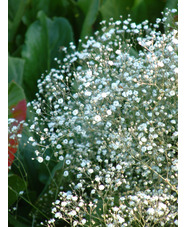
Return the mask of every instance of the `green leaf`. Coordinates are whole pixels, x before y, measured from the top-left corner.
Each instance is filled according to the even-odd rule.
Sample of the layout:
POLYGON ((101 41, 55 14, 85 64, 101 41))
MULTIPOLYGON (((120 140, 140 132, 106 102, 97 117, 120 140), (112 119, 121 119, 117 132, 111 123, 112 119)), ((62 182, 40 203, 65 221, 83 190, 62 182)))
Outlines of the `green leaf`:
POLYGON ((156 18, 160 18, 161 17, 161 13, 163 10, 165 6, 165 1, 159 1, 157 5, 157 0, 144 0, 147 8, 147 11, 146 9, 148 17, 145 19, 147 19, 151 22, 154 23, 156 20, 156 18))
POLYGON ((13 81, 9 84, 8 89, 8 103, 9 111, 9 115, 12 114, 11 108, 16 106, 19 102, 20 104, 20 101, 25 100, 25 95, 23 89, 15 82, 13 81))
POLYGON ((79 0, 77 3, 77 4, 84 14, 85 15, 87 14, 89 7, 90 9, 90 3, 91 5, 92 1, 83 0, 79 0))
POLYGON ((73 34, 71 26, 68 21, 67 19, 60 17, 54 17, 54 19, 52 20, 48 19, 47 21, 47 25, 49 40, 50 59, 51 68, 52 67, 54 67, 56 63, 55 64, 54 58, 56 58, 60 59, 64 57, 60 50, 61 47, 65 46, 65 47, 69 45, 69 42, 73 41, 73 34))
POLYGON ((8 220, 9 224, 10 224, 15 227, 30 227, 30 225, 25 224, 17 220, 13 215, 9 214, 8 215, 8 220))
POLYGON ((37 91, 37 79, 40 78, 41 74, 48 70, 55 65, 54 57, 63 57, 59 50, 61 46, 67 46, 69 42, 73 41, 73 34, 71 26, 68 21, 64 18, 55 18, 52 20, 46 17, 44 13, 40 11, 38 15, 39 20, 34 22, 28 29, 26 36, 25 45, 22 52, 22 56, 25 60, 25 67, 23 81, 24 88, 27 96, 30 100, 33 99, 34 95, 37 91))
POLYGON ((56 172, 60 170, 61 173, 63 173, 64 162, 62 161, 60 161, 52 170, 49 178, 45 185, 45 186, 40 196, 44 195, 45 192, 47 192, 47 190, 50 184, 51 184, 54 177, 56 173, 56 172))
POLYGON ((9 0, 8 3, 8 38, 9 42, 13 41, 15 35, 20 23, 24 13, 27 5, 29 2, 29 0, 9 0))
POLYGON ((128 15, 128 14, 134 3, 134 0, 124 0, 126 1, 120 0, 105 0, 102 5, 100 9, 100 11, 102 15, 103 20, 107 20, 107 22, 110 18, 114 18, 116 20, 120 18, 120 15, 123 15, 126 19, 128 15))
POLYGON ((178 0, 167 0, 166 3, 165 8, 174 9, 178 9, 178 0))
POLYGON ((24 67, 24 63, 25 61, 23 59, 19 58, 12 57, 8 57, 8 80, 9 84, 13 79, 17 84, 21 85, 22 83, 24 67))
POLYGON ((47 32, 45 27, 44 26, 42 27, 39 21, 35 21, 28 29, 26 35, 25 45, 22 52, 22 56, 25 60, 25 66, 23 80, 24 89, 26 94, 28 98, 31 98, 33 93, 36 93, 37 89, 36 82, 40 75, 45 72, 45 70, 49 69, 48 61, 49 57, 48 38, 47 32))
MULTIPOLYGON (((14 162, 17 160, 19 160, 14 167, 14 170, 17 169, 17 172, 20 173, 20 168, 23 167, 24 167, 22 170, 24 175, 26 172, 27 176, 27 180, 29 185, 29 189, 37 193, 37 192, 42 190, 43 186, 39 179, 40 174, 42 171, 43 173, 47 166, 43 165, 36 160, 33 160, 31 159, 36 157, 35 152, 35 147, 33 147, 31 143, 28 143, 28 138, 32 136, 33 138, 34 136, 34 134, 30 132, 28 127, 25 127, 22 132, 22 137, 19 143, 19 147, 17 152, 16 155, 16 159, 14 162)), ((30 117, 29 115, 29 119, 31 119, 30 117)))
POLYGON ((20 195, 18 194, 22 191, 24 191, 27 185, 25 181, 18 176, 14 174, 10 174, 8 177, 8 196, 9 194, 8 199, 8 207, 9 207, 17 200, 20 195))
POLYGON ((93 25, 96 20, 97 14, 98 16, 99 4, 99 0, 94 0, 90 1, 90 4, 84 21, 81 33, 80 38, 83 40, 86 35, 90 36, 91 34, 92 36, 93 29, 93 25))
POLYGON ((146 5, 145 0, 135 0, 134 5, 132 7, 131 12, 132 10, 131 14, 133 19, 136 23, 139 23, 147 19, 148 19, 148 14, 147 3, 146 5))

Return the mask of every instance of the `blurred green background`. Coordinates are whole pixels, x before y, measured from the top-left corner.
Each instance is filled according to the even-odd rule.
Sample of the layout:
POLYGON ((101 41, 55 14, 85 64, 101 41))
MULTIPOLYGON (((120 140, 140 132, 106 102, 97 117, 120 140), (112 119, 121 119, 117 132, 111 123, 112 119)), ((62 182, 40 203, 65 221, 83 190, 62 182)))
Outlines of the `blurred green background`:
MULTIPOLYGON (((161 12, 168 8, 177 8, 178 0, 8 0, 8 82, 14 89, 9 90, 9 103, 13 100, 15 105, 21 100, 30 101, 34 99, 37 91, 37 81, 43 73, 47 73, 52 68, 57 66, 54 58, 62 59, 64 57, 61 48, 68 46, 70 42, 74 42, 78 49, 78 40, 91 35, 99 28, 99 22, 110 18, 119 19, 121 14, 125 20, 129 13, 133 21, 139 23, 147 19, 153 23, 155 19, 161 17, 161 12)), ((49 167, 33 162, 31 159, 34 153, 33 149, 27 142, 30 133, 25 129, 22 134, 23 136, 16 154, 16 158, 9 173, 9 208, 17 206, 16 212, 9 212, 9 226, 24 227, 33 226, 33 217, 29 216, 29 212, 33 209, 46 184, 49 184, 51 180, 47 168, 49 168, 53 174, 59 169, 54 165, 49 167), (27 192, 24 198, 18 194, 22 190, 27 192)), ((31 117, 27 112, 27 118, 31 117)))

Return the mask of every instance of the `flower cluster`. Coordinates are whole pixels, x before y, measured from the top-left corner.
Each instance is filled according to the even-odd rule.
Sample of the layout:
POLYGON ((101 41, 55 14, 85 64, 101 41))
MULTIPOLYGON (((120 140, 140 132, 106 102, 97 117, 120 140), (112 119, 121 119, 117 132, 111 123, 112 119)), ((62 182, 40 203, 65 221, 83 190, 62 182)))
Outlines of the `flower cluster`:
POLYGON ((60 188, 57 200, 53 201, 51 210, 53 217, 45 223, 49 226, 53 226, 62 219, 71 226, 150 226, 158 224, 162 226, 177 225, 177 138, 178 134, 177 123, 177 64, 178 58, 177 51, 178 39, 177 28, 172 28, 168 20, 177 10, 168 10, 162 19, 157 19, 155 24, 151 27, 146 20, 138 25, 128 19, 115 21, 111 19, 109 23, 103 22, 101 31, 95 33, 95 37, 87 37, 87 42, 82 45, 82 51, 76 51, 75 45, 71 43, 71 54, 67 54, 63 61, 59 63, 59 69, 52 69, 47 76, 42 76, 38 83, 37 99, 28 104, 36 114, 30 126, 30 131, 35 133, 35 138, 30 137, 29 141, 36 147, 35 152, 38 162, 48 162, 52 159, 63 163, 60 188), (164 23, 168 32, 163 34, 158 30, 160 23, 164 23))
POLYGON ((10 169, 15 157, 15 154, 17 150, 19 141, 20 141, 21 137, 22 137, 21 132, 22 127, 25 122, 23 121, 19 121, 14 118, 9 118, 8 121, 8 163, 9 169, 10 169))

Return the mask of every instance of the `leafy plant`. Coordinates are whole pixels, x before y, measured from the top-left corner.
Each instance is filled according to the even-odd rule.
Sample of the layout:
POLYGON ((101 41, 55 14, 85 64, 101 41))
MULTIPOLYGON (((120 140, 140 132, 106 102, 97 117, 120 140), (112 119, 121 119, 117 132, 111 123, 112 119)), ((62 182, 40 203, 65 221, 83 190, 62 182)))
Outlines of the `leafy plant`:
MULTIPOLYGON (((76 125, 59 128, 55 127, 52 133, 60 133, 59 130, 66 130, 62 141, 57 142, 62 145, 64 154, 55 147, 50 147, 53 141, 50 137, 42 136, 42 132, 36 131, 40 128, 52 130, 52 122, 56 124, 56 116, 50 116, 55 110, 54 104, 60 95, 65 106, 71 106, 73 110, 66 109, 67 116, 66 123, 72 116, 77 117, 84 112, 80 111, 75 94, 86 90, 83 84, 75 78, 80 75, 86 76, 86 70, 92 70, 92 62, 98 65, 104 63, 102 59, 109 58, 108 50, 100 51, 102 40, 99 40, 100 44, 94 42, 101 34, 106 38, 105 34, 109 35, 111 29, 115 28, 113 21, 127 20, 128 14, 131 14, 131 19, 135 22, 125 36, 113 33, 111 42, 115 42, 112 55, 117 56, 116 52, 118 48, 124 50, 133 58, 140 59, 139 52, 146 48, 145 54, 151 54, 149 47, 133 42, 140 36, 144 36, 157 20, 155 18, 161 18, 161 12, 168 8, 177 8, 177 0, 158 1, 152 0, 117 1, 113 0, 93 0, 89 1, 83 0, 14 0, 9 0, 8 5, 9 10, 8 21, 9 28, 8 45, 9 55, 8 59, 9 105, 9 226, 41 226, 40 222, 48 221, 48 226, 53 225, 52 215, 54 215, 56 226, 67 226, 70 219, 68 215, 63 221, 56 215, 54 209, 59 199, 60 192, 69 190, 78 185, 80 178, 86 179, 85 201, 88 205, 91 187, 98 187, 99 182, 94 173, 91 176, 91 172, 95 167, 86 165, 87 172, 80 173, 76 161, 82 158, 76 154, 68 157, 77 149, 65 144, 71 130, 76 130, 73 138, 75 142, 79 144, 78 151, 79 153, 85 141, 89 147, 87 138, 81 143, 82 136, 76 125), (35 113, 40 106, 31 107, 40 95, 43 101, 42 106, 45 110, 46 121, 42 123, 39 112, 35 113), (143 24, 143 31, 131 35, 130 31, 134 30, 134 26, 147 19, 152 25, 143 24), (45 80, 44 78, 52 78, 53 88, 50 83, 43 94, 39 92, 45 80), (38 116, 38 124, 35 129, 22 122, 35 122, 38 116), (45 144, 36 149, 36 141, 42 142, 44 137, 45 144), (52 100, 45 102, 48 92, 51 92, 52 100), (75 177, 77 172, 83 175, 79 178, 75 177), (53 78, 53 74, 61 77, 53 78), (30 101, 32 105, 25 106, 30 101), (118 36, 123 42, 118 41, 118 36), (97 58, 97 54, 102 54, 97 58), (53 209, 51 214, 52 205, 53 209)), ((87 210, 80 209, 83 216, 81 225, 93 225, 97 226, 104 223, 108 216, 103 216, 113 208, 111 204, 118 206, 123 205, 129 207, 132 200, 138 207, 138 212, 134 212, 138 221, 132 221, 132 226, 143 224, 143 214, 152 214, 153 210, 148 210, 141 205, 146 199, 140 193, 136 194, 142 201, 140 205, 134 197, 128 197, 127 201, 121 202, 117 191, 108 199, 108 193, 104 195, 102 189, 104 185, 100 183, 100 198, 96 197, 87 210)), ((166 14, 167 18, 163 23, 154 26, 154 30, 167 34, 176 29, 177 14, 166 14)), ((99 122, 99 110, 94 116, 97 123, 90 127, 86 125, 86 119, 80 121, 78 125, 86 130, 90 129, 91 141, 99 141, 100 128, 93 129, 99 122)), ((136 166, 142 162, 150 171, 156 182, 167 182, 166 174, 162 175, 147 162, 146 158, 137 161, 136 166)), ((114 115, 113 131, 117 130, 118 120, 124 110, 122 106, 114 115)), ((90 155, 92 160, 96 160, 97 145, 93 142, 90 155)), ((171 163, 169 153, 166 157, 168 161, 165 169, 171 166, 176 173, 176 161, 171 163)), ((172 149, 175 160, 177 143, 175 138, 175 142, 168 152, 172 149)), ((176 175, 174 175, 171 182, 166 183, 171 187, 176 185, 176 175)), ((84 106, 88 100, 86 95, 78 99, 84 106)), ((77 187, 70 195, 75 196, 82 194, 77 187)), ((134 113, 132 112, 125 122, 130 125, 134 113)), ((123 102, 126 106, 130 103, 127 97, 123 97, 123 102)), ((116 209, 111 212, 113 217, 119 217, 116 209)), ((76 197, 70 197, 75 199, 68 203, 76 207, 75 201, 76 197)), ((105 65, 106 70, 113 69, 112 65, 105 65)), ((169 119, 173 122, 170 130, 174 130, 174 119, 169 119)), ((135 178, 139 175, 133 171, 131 175, 135 178)), ((171 192, 176 200, 175 188, 171 192)), ((166 198, 162 197, 160 202, 164 203, 166 198)), ((166 138, 170 141, 170 131, 166 138)), ((177 101, 172 103, 173 110, 177 101)), ((105 104, 101 101, 99 108, 105 104)), ((155 198, 151 193, 151 201, 155 198)), ((104 72, 103 79, 108 74, 104 72)), ((96 82, 90 81, 91 86, 96 82)), ((71 216, 71 225, 74 220, 71 216)), ((114 164, 117 169, 121 167, 114 164)), ((110 45, 106 41, 105 46, 110 45)), ((129 114, 129 108, 125 111, 129 114)), ((126 170, 130 173, 130 167, 126 170)), ((114 69, 113 75, 117 74, 114 69)), ((145 67, 149 67, 148 62, 145 67)), ((122 89, 123 85, 117 89, 122 89)), ((97 90, 92 87, 92 91, 97 90)), ((135 189, 140 190, 140 186, 135 189)))

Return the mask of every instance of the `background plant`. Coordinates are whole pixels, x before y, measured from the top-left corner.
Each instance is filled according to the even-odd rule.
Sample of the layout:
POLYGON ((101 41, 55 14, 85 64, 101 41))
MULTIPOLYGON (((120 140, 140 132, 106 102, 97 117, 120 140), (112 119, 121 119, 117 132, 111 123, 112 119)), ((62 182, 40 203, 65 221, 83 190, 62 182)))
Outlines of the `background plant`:
MULTIPOLYGON (((63 47, 67 45, 68 42, 73 40, 66 41, 68 38, 64 38, 58 42, 58 39, 54 40, 51 40, 51 36, 46 40, 46 34, 53 34, 54 29, 60 32, 56 32, 61 38, 60 30, 63 22, 63 29, 66 23, 67 26, 66 29, 69 30, 69 38, 72 30, 73 29, 67 29, 71 26, 68 26, 68 22, 60 18, 52 19, 52 15, 51 18, 48 13, 47 16, 53 20, 51 20, 46 17, 45 13, 41 12, 38 15, 39 21, 29 26, 30 31, 26 33, 28 37, 24 47, 18 44, 20 52, 17 50, 13 53, 16 58, 10 58, 10 63, 9 65, 13 68, 12 72, 17 73, 13 75, 20 75, 17 78, 16 82, 20 83, 27 92, 29 86, 31 86, 29 90, 34 93, 31 95, 27 93, 26 96, 31 100, 33 99, 34 95, 37 90, 36 86, 36 80, 40 77, 41 73, 47 69, 49 71, 52 66, 56 68, 57 66, 56 62, 52 60, 54 57, 58 57, 58 59, 63 59, 64 55, 63 47), (40 61, 39 70, 28 72, 24 74, 25 69, 23 69, 24 64, 30 61, 30 65, 28 69, 36 70, 32 66, 38 67, 37 61, 40 61), (30 51, 41 47, 42 45, 43 52, 38 49, 38 55, 36 50, 32 52, 34 53, 30 55, 30 51), (33 76, 36 76, 35 81, 35 85, 29 82, 34 81, 33 76), (20 53, 21 52, 25 57, 20 60, 20 53), (46 60, 46 56, 51 56, 51 64, 50 60, 46 60), (26 75, 29 75, 29 72, 32 77, 31 81, 26 75), (38 42, 37 33, 39 38, 44 37, 43 39, 38 42), (24 79, 26 81, 22 83, 22 74, 24 79), (49 62, 46 64, 42 62, 43 60, 49 62), (62 44, 65 39, 66 44, 64 45, 62 44), (41 31, 45 31, 45 33, 40 33, 41 31), (32 36, 34 31, 35 33, 34 37, 32 36), (57 48, 59 44, 60 43, 59 49, 57 48), (53 58, 52 55, 52 48, 53 50, 53 58), (31 55, 34 56, 28 59, 31 55), (45 67, 41 68, 42 64, 45 67), (39 46, 32 46, 37 44, 39 46), (39 59, 43 59, 41 62, 39 59), (34 40, 33 45, 31 44, 34 40), (47 51, 45 50, 47 46, 47 51), (43 36, 40 34, 44 34, 43 36)), ((20 194, 19 198, 15 204, 19 204, 18 209, 10 219, 12 224, 15 225, 16 221, 18 221, 29 225, 30 221, 34 222, 34 216, 30 217, 26 215, 30 209, 36 205, 35 201, 42 196, 46 190, 47 192, 47 186, 51 184, 53 176, 59 174, 59 180, 60 178, 60 173, 59 169, 61 168, 62 163, 56 165, 56 161, 57 155, 46 165, 37 164, 36 162, 30 161, 33 156, 33 153, 35 149, 32 145, 26 143, 29 138, 34 137, 31 132, 28 132, 25 127, 25 132, 23 133, 21 142, 20 143, 20 147, 17 153, 17 158, 12 167, 11 172, 15 173, 20 176, 25 181, 26 185, 28 185, 26 193, 24 195, 24 199, 25 200, 21 199, 22 195, 20 194), (23 206, 28 208, 24 214, 24 209, 20 208, 23 206), (26 222, 22 217, 27 218, 26 222), (23 163, 23 167, 18 163, 23 163), (40 195, 40 193, 43 189, 43 191, 40 195), (22 154, 24 150, 24 155, 22 154)), ((82 27, 86 27, 85 25, 87 24, 87 28, 90 28, 90 22, 88 23, 89 20, 85 18, 91 18, 92 24, 93 22, 96 28, 87 29, 87 34, 93 34, 93 30, 100 26, 98 22, 103 18, 99 17, 100 13, 97 14, 98 16, 96 23, 94 23, 93 15, 87 13, 87 16, 83 19, 87 21, 82 27)), ((103 6, 107 7, 111 4, 111 0, 109 3, 105 1, 99 4, 103 4, 99 10, 104 15, 103 6)), ((83 1, 79 1, 78 4, 84 7, 84 12, 88 12, 85 7, 89 7, 88 5, 84 5, 83 1)), ((78 136, 78 131, 76 131, 76 137, 77 141, 76 142, 80 143, 78 136)), ((114 19, 119 19, 119 12, 117 16, 113 15, 114 19)), ((63 88, 63 89, 70 86, 65 80, 64 84, 68 85, 63 88)), ((28 112, 27 117, 28 119, 33 116, 28 112)), ((77 44, 77 39, 81 36, 75 33, 78 38, 75 38, 77 44)), ((76 85, 72 91, 70 92, 76 92, 76 85)), ((20 29, 21 33, 24 33, 25 29, 20 29)), ((67 55, 68 60, 72 59, 72 57, 67 55)), ((78 64, 82 64, 83 59, 82 58, 78 64)), ((132 48, 133 56, 136 52, 132 48)), ((141 48, 138 44, 137 48, 138 50, 141 48)), ((120 114, 121 113, 116 114, 116 119, 120 114)), ((67 146, 65 150, 68 151, 69 147, 67 146)), ((49 154, 51 154, 50 148, 48 150, 49 154)), ((60 15, 55 12, 53 15, 60 15)), ((50 110, 51 106, 47 104, 47 105, 50 110)), ((128 10, 125 10, 126 14, 128 14, 128 10)), ((71 48, 71 53, 73 53, 73 48, 71 48)), ((74 64, 73 59, 72 61, 72 67, 74 64)), ((74 57, 80 57, 80 55, 78 56, 74 55, 74 57)), ((68 88, 67 90, 65 94, 69 92, 68 88)), ((43 12, 47 12, 46 8, 43 12)), ((87 95, 85 100, 83 96, 84 101, 87 99, 87 95)), ((50 16, 52 14, 50 10, 50 16)), ((37 15, 34 12, 33 15, 37 15)), ((20 40, 17 37, 16 40, 20 40)), ((55 183, 57 180, 55 177, 55 183)), ((55 188, 59 188, 56 185, 55 188)), ((21 26, 22 21, 19 25, 21 26)), ((8 51, 10 52, 11 47, 8 51)), ((54 4, 53 2, 49 4, 54 4)), ((93 8, 94 3, 92 3, 93 8)), ((109 12, 108 10, 104 12, 109 12)), ((82 32, 83 35, 86 34, 82 32)), ((22 41, 25 39, 23 37, 22 41)), ((79 51, 81 48, 79 46, 79 51)), ((92 136, 95 134, 93 132, 92 136)), ((24 34, 21 36, 24 37, 24 34)), ((30 4, 34 4, 33 2, 30 4)), ((79 24, 83 24, 82 22, 79 24)), ((14 44, 10 44, 10 46, 14 44)), ((39 4, 42 5, 42 3, 39 4)), ((162 29, 162 27, 159 28, 162 29)), ((73 47, 73 45, 70 46, 73 47)), ((57 197, 57 191, 56 194, 57 197)))

